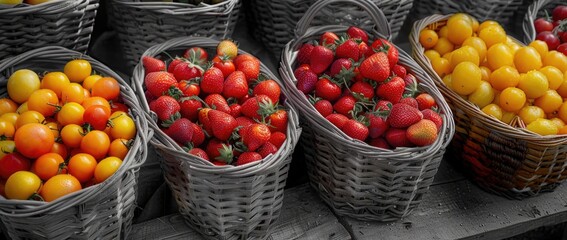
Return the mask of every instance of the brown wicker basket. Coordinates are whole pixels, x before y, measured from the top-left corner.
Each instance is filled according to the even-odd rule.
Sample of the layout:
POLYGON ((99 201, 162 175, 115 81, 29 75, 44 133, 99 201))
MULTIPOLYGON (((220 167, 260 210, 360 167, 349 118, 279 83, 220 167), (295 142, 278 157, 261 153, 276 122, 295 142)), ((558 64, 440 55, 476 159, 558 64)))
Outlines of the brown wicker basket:
POLYGON ((191 4, 159 1, 151 2, 141 2, 137 0, 109 0, 109 16, 111 25, 117 33, 129 68, 133 69, 138 62, 142 54, 150 47, 170 39, 185 36, 194 36, 211 37, 217 39, 223 39, 231 37, 238 19, 241 0, 226 0, 220 3, 211 5, 204 4, 196 5, 191 4))
POLYGON ((432 24, 440 25, 452 15, 433 15, 415 23, 410 34, 410 41, 414 58, 429 74, 449 104, 454 113, 456 129, 456 133, 451 145, 452 160, 468 174, 473 181, 489 192, 516 199, 537 195, 541 192, 552 191, 567 177, 566 167, 567 161, 567 138, 558 135, 548 136, 541 136, 521 128, 521 121, 515 121, 510 125, 495 119, 484 113, 475 105, 461 97, 445 85, 442 80, 434 71, 429 61, 424 54, 424 49, 419 43, 419 32, 432 24))
POLYGON ((454 125, 451 111, 442 96, 428 76, 408 55, 400 49, 400 63, 408 67, 408 71, 415 75, 419 80, 419 85, 422 90, 431 94, 439 105, 444 124, 437 140, 431 146, 411 148, 399 148, 388 150, 374 147, 349 137, 319 114, 303 93, 297 90, 293 73, 296 66, 296 53, 304 42, 318 38, 324 31, 345 32, 348 26, 332 25, 309 27, 315 15, 330 3, 337 3, 358 7, 366 11, 373 21, 373 28, 367 30, 371 37, 388 36, 389 32, 387 21, 381 11, 373 2, 366 0, 336 0, 330 1, 322 0, 313 4, 298 24, 296 31, 298 37, 287 44, 282 54, 280 73, 289 94, 288 98, 295 107, 300 110, 303 127, 302 140, 303 148, 306 152, 306 160, 311 185, 316 189, 321 197, 337 214, 367 220, 391 221, 399 219, 409 214, 422 200, 432 182, 447 146, 454 133, 454 125))
MULTIPOLYGON (((214 166, 211 162, 189 154, 161 130, 157 125, 155 114, 151 112, 145 98, 143 85, 145 72, 141 63, 136 66, 132 78, 144 109, 151 114, 150 127, 154 129, 156 134, 150 142, 155 148, 160 157, 162 168, 166 182, 171 189, 178 205, 180 212, 190 226, 207 238, 214 239, 264 239, 279 216, 282 203, 285 185, 293 151, 301 132, 297 115, 294 109, 287 107, 289 118, 287 134, 287 138, 276 154, 270 155, 260 161, 240 166, 214 166)), ((195 37, 185 37, 172 39, 148 49, 142 56, 156 56, 164 52, 180 52, 190 47, 201 47, 208 51, 214 50, 220 41, 211 38, 195 37)), ((262 63, 260 71, 270 78, 279 82, 277 77, 262 63)), ((239 54, 246 53, 239 49, 239 54)))
POLYGON ((480 21, 489 20, 494 20, 502 24, 508 31, 509 29, 508 23, 512 23, 514 14, 521 6, 523 0, 422 0, 420 1, 415 1, 413 11, 412 10, 413 15, 416 20, 435 14, 450 14, 460 12, 465 12, 473 16, 480 21))
MULTIPOLYGON (((251 22, 250 26, 255 26, 251 29, 254 37, 260 41, 278 58, 285 45, 294 37, 294 30, 300 18, 304 15, 306 11, 316 0, 250 0, 245 3, 247 6, 247 16, 251 22)), ((365 25, 370 24, 369 18, 364 11, 346 6, 334 5, 323 10, 315 20, 316 25, 330 25, 334 24, 349 25, 365 25)), ((394 40, 400 31, 408 14, 412 7, 414 0, 373 0, 382 10, 388 20, 392 32, 391 36, 394 40)))
POLYGON ((42 4, 34 5, 23 4, 15 5, 0 5, 0 59, 20 54, 27 51, 46 46, 55 45, 78 51, 82 53, 86 53, 91 37, 93 31, 96 13, 99 5, 99 0, 53 0, 42 4))
POLYGON ((130 107, 130 114, 136 122, 137 134, 134 142, 118 171, 104 182, 91 186, 48 203, 39 201, 25 200, 7 200, 0 196, 0 221, 4 232, 9 239, 123 239, 129 234, 136 204, 138 170, 145 161, 147 153, 147 143, 152 134, 148 127, 146 118, 141 112, 137 98, 132 88, 116 73, 101 63, 81 53, 56 46, 51 46, 32 50, 0 62, 0 96, 7 96, 6 84, 9 77, 14 71, 23 68, 31 69, 37 72, 61 70, 65 63, 73 59, 80 58, 88 60, 91 64, 93 69, 99 74, 113 77, 119 81, 121 86, 121 96, 126 104, 130 107))
POLYGON ((559 0, 536 0, 529 6, 523 20, 523 39, 526 44, 531 42, 536 39, 536 33, 534 23, 535 20, 540 17, 545 17, 547 11, 548 16, 551 16, 552 11, 556 6, 561 5, 567 5, 567 2, 559 0))

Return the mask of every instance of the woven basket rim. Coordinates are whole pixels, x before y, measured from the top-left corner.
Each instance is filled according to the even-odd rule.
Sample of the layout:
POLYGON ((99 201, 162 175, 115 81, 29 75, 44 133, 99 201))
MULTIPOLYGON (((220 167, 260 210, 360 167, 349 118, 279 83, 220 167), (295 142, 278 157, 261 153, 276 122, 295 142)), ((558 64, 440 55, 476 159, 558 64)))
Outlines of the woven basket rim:
POLYGON ((537 18, 538 14, 539 11, 548 4, 553 2, 557 0, 536 0, 531 4, 530 4, 526 13, 524 16, 522 27, 524 35, 523 38, 525 44, 528 44, 536 39, 536 32, 534 22, 537 18))
POLYGON ((90 0, 53 0, 40 4, 35 5, 25 4, 19 4, 11 6, 5 7, 0 7, 0 14, 8 16, 10 15, 33 14, 53 14, 66 11, 73 10, 79 6, 88 4, 90 0))
POLYGON ((221 10, 220 14, 225 15, 231 12, 236 5, 239 0, 226 0, 222 2, 215 4, 202 4, 196 5, 187 3, 169 2, 138 2, 130 0, 112 0, 115 4, 119 4, 122 7, 137 9, 159 13, 175 15, 180 14, 184 15, 187 14, 209 14, 213 15, 218 14, 221 10))
MULTIPOLYGON (((149 126, 153 128, 155 133, 154 138, 149 142, 153 145, 180 154, 191 168, 199 171, 211 173, 240 175, 245 174, 253 174, 266 171, 283 163, 284 146, 282 145, 276 154, 270 155, 262 160, 240 166, 234 166, 230 165, 222 166, 216 166, 211 162, 187 153, 157 126, 155 113, 151 111, 143 92, 143 80, 145 75, 145 71, 141 59, 145 56, 154 56, 168 50, 181 47, 186 48, 190 46, 196 46, 206 48, 214 47, 218 45, 219 40, 205 37, 178 37, 167 41, 161 44, 155 45, 147 49, 142 55, 133 72, 132 81, 138 94, 140 100, 141 106, 145 113, 149 126), (160 136, 160 140, 155 139, 160 136)), ((283 145, 290 144, 295 145, 298 141, 301 130, 296 110, 290 106, 286 106, 288 114, 288 120, 287 137, 283 145)), ((261 62, 261 72, 277 82, 282 86, 282 95, 287 96, 284 88, 279 79, 261 62)), ((247 54, 246 50, 238 49, 239 54, 247 54)))
MULTIPOLYGON (((145 162, 147 151, 137 151, 146 144, 153 133, 147 126, 147 121, 142 115, 142 110, 136 105, 130 106, 130 115, 135 120, 137 131, 134 144, 117 172, 103 182, 84 188, 79 191, 66 195, 51 202, 36 201, 30 200, 10 200, 0 196, 0 205, 17 205, 22 208, 17 211, 11 210, 7 213, 4 209, 0 208, 0 216, 15 216, 19 217, 30 216, 50 211, 54 213, 63 211, 79 203, 95 197, 99 194, 100 190, 106 188, 112 184, 117 184, 123 176, 125 172, 138 168, 145 162), (134 155, 140 152, 142 152, 142 158, 136 159, 134 155)), ((136 98, 134 92, 118 74, 97 60, 89 56, 73 50, 58 46, 45 46, 47 47, 38 48, 0 61, 0 71, 3 71, 16 65, 28 60, 41 59, 54 59, 52 58, 73 60, 75 58, 87 59, 98 73, 113 77, 121 83, 121 89, 122 93, 127 93, 131 96, 122 95, 135 103, 136 98)))
MULTIPOLYGON (((412 47, 412 54, 416 60, 429 74, 437 86, 444 96, 460 106, 459 109, 464 111, 471 116, 480 116, 475 119, 492 128, 502 134, 510 135, 511 138, 529 141, 535 144, 546 146, 547 145, 555 145, 567 143, 567 138, 560 135, 554 135, 542 136, 522 128, 523 129, 515 128, 486 114, 473 104, 459 96, 450 89, 445 86, 441 78, 435 73, 424 54, 424 49, 419 42, 419 32, 423 29, 431 24, 446 20, 454 14, 443 15, 437 14, 433 14, 433 15, 426 17, 415 22, 410 33, 410 43, 412 47)), ((526 45, 511 36, 507 36, 522 46, 526 45)))
MULTIPOLYGON (((345 32, 348 26, 336 25, 326 25, 328 26, 312 27, 302 35, 293 39, 286 45, 282 51, 282 60, 280 64, 280 74, 284 80, 286 87, 294 98, 303 107, 297 107, 312 123, 322 126, 322 128, 329 130, 328 134, 332 134, 338 143, 347 145, 351 148, 364 152, 367 154, 385 157, 395 157, 401 161, 413 160, 433 155, 438 150, 447 146, 452 138, 455 128, 452 113, 442 94, 438 91, 433 82, 417 63, 414 62, 410 56, 398 47, 400 59, 407 62, 409 68, 417 72, 422 72, 423 79, 419 81, 424 85, 428 85, 431 95, 437 98, 438 105, 443 112, 443 126, 436 141, 432 145, 421 147, 402 147, 391 150, 374 147, 362 141, 354 139, 347 135, 320 115, 312 104, 308 103, 306 97, 296 89, 294 83, 297 81, 293 73, 293 66, 295 62, 296 53, 302 43, 314 36, 317 36, 326 31, 341 32, 345 32)), ((369 13, 382 11, 375 5, 370 2, 370 8, 375 8, 369 13)), ((374 35, 381 37, 386 37, 382 34, 376 31, 374 35)), ((383 15, 377 18, 383 18, 380 22, 386 21, 383 15)))

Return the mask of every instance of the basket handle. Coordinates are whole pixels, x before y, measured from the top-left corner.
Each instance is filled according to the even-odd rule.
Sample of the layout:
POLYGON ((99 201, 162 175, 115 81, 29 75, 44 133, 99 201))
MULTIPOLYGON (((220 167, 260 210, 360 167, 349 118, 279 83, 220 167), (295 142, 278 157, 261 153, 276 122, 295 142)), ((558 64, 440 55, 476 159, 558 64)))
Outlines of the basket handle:
POLYGON ((388 39, 390 39, 391 35, 391 30, 388 21, 383 12, 379 9, 377 5, 370 0, 319 0, 312 5, 311 5, 302 18, 298 21, 295 32, 296 38, 298 38, 306 33, 312 22, 317 13, 321 12, 321 9, 333 3, 350 4, 356 5, 360 7, 365 10, 372 19, 378 32, 388 39))

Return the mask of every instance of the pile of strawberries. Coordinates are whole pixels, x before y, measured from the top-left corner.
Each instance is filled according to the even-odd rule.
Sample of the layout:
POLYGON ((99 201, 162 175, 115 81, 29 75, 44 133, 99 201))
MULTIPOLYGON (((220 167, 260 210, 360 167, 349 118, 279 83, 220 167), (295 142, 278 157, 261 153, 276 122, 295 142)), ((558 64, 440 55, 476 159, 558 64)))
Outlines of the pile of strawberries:
POLYGON ((339 35, 333 32, 325 32, 319 37, 318 42, 306 42, 298 49, 297 66, 294 71, 297 89, 305 94, 318 112, 347 135, 376 147, 391 149, 398 147, 424 146, 432 144, 437 138, 443 120, 437 111, 437 103, 431 95, 419 90, 416 77, 407 71, 406 67, 398 63, 399 51, 389 40, 380 38, 370 41, 366 32, 358 27, 350 26, 346 33, 339 35))
POLYGON ((146 90, 145 94, 151 110, 156 113, 161 130, 183 147, 187 149, 188 153, 210 161, 216 165, 241 165, 260 160, 271 154, 276 153, 286 139, 286 131, 288 123, 288 112, 279 104, 281 90, 279 84, 260 72, 260 60, 249 54, 238 54, 238 46, 232 40, 223 40, 218 44, 211 61, 207 51, 200 47, 192 47, 185 50, 182 57, 178 57, 167 63, 157 58, 146 56, 142 60, 145 71, 144 83, 146 90))

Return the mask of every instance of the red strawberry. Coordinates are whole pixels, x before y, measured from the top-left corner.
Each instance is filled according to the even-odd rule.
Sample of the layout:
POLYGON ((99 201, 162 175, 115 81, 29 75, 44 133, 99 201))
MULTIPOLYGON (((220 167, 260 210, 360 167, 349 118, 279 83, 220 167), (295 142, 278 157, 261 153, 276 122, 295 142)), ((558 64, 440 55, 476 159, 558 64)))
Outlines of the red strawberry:
POLYGON ((193 144, 193 146, 199 146, 204 142, 205 138, 206 137, 202 128, 198 125, 194 123, 192 123, 191 126, 193 130, 193 136, 191 141, 193 144))
POLYGON ((235 71, 232 73, 225 79, 223 89, 223 96, 226 98, 236 98, 236 99, 240 98, 244 96, 248 93, 248 83, 246 79, 246 77, 244 73, 240 71, 235 71))
POLYGON ((154 96, 158 97, 164 94, 172 86, 174 86, 178 83, 174 76, 170 73, 162 71, 157 72, 152 72, 146 75, 144 81, 147 90, 154 96))
POLYGON ((418 108, 418 102, 415 98, 411 97, 406 97, 401 99, 400 99, 399 103, 404 103, 413 107, 418 108))
POLYGON ((419 110, 430 109, 436 106, 436 102, 435 100, 430 94, 426 93, 420 93, 416 98, 418 105, 419 110))
POLYGON ((349 95, 345 95, 336 101, 334 105, 333 104, 333 109, 338 113, 347 116, 351 116, 351 112, 354 108, 356 103, 356 100, 353 96, 349 95))
POLYGON ((149 73, 153 72, 164 71, 166 70, 165 66, 165 62, 160 59, 155 58, 150 56, 144 56, 142 59, 142 63, 144 67, 146 76, 149 73))
POLYGON ((181 117, 187 118, 188 119, 192 121, 196 121, 198 118, 198 111, 201 107, 202 109, 202 104, 199 100, 191 98, 183 98, 179 100, 181 117))
POLYGON ((386 149, 390 149, 392 148, 384 138, 380 137, 381 138, 374 138, 369 141, 368 144, 375 147, 386 149))
POLYGON ((340 129, 344 128, 343 127, 349 119, 349 118, 342 114, 336 113, 334 113, 329 115, 325 118, 338 128, 340 129))
POLYGON ((372 55, 364 60, 360 65, 359 70, 363 77, 379 82, 382 82, 387 79, 390 74, 390 68, 389 64, 388 59, 385 53, 381 52, 377 52, 372 55))
POLYGON ((392 43, 385 39, 381 38, 379 38, 372 43, 371 48, 376 52, 385 52, 387 53, 387 57, 389 64, 390 68, 391 68, 396 64, 398 63, 399 56, 399 52, 398 50, 392 43))
POLYGON ((240 127, 246 127, 250 125, 256 123, 251 119, 247 117, 241 116, 236 118, 237 124, 240 127))
POLYGON ((311 53, 310 60, 309 64, 310 62, 311 69, 314 73, 319 74, 320 74, 326 71, 334 60, 334 55, 333 51, 326 47, 319 45, 315 46, 311 53))
POLYGON ((172 72, 178 82, 183 80, 187 80, 199 77, 201 77, 203 72, 203 69, 199 66, 192 63, 183 61, 176 66, 172 72))
POLYGON ((406 128, 412 125, 422 119, 423 115, 418 109, 403 103, 394 104, 387 119, 390 126, 394 128, 406 128))
POLYGON ((306 94, 308 94, 314 90, 315 90, 315 85, 318 80, 318 75, 309 69, 303 68, 299 68, 294 71, 294 75, 297 80, 297 81, 296 85, 298 90, 306 94))
POLYGON ((267 117, 276 111, 276 110, 274 105, 269 97, 265 95, 257 95, 257 96, 250 98, 243 103, 241 111, 243 115, 256 120, 262 121, 266 115, 267 117))
POLYGON ((183 60, 180 58, 176 58, 172 60, 169 64, 167 68, 167 72, 172 73, 173 73, 173 72, 175 68, 178 64, 183 63, 183 60))
POLYGON ((417 86, 417 80, 413 74, 409 73, 407 73, 403 79, 405 83, 406 86, 415 86, 413 85, 417 86))
POLYGON ((384 100, 379 100, 376 104, 374 108, 374 111, 390 111, 393 105, 390 101, 384 100))
POLYGON ((336 58, 340 58, 351 59, 356 62, 358 61, 360 56, 359 49, 359 45, 352 39, 347 39, 342 41, 339 41, 339 45, 337 46, 335 50, 335 54, 336 58))
POLYGON ((368 36, 366 32, 360 28, 354 26, 350 26, 347 30, 347 35, 351 38, 355 39, 359 39, 363 42, 368 42, 368 36))
POLYGON ((236 69, 236 67, 233 61, 229 59, 223 58, 217 55, 212 60, 214 68, 215 67, 221 70, 225 78, 235 71, 236 69))
POLYGON ((315 95, 318 97, 328 100, 332 102, 336 101, 339 97, 341 97, 342 90, 340 86, 334 82, 332 82, 329 78, 323 77, 316 82, 315 89, 315 95))
POLYGON ((238 158, 236 162, 236 166, 244 165, 245 164, 250 163, 261 160, 263 159, 261 155, 259 153, 255 152, 243 152, 238 158))
POLYGON ((237 126, 237 123, 234 117, 227 113, 221 111, 215 110, 210 110, 208 114, 209 120, 212 127, 212 135, 222 141, 228 140, 232 134, 232 133, 237 126))
POLYGON ((187 49, 186 49, 183 54, 183 58, 188 59, 189 61, 199 65, 203 65, 207 62, 208 58, 208 54, 203 48, 199 47, 192 47, 187 49))
POLYGON ((313 98, 310 100, 317 111, 324 117, 328 116, 328 115, 333 113, 333 107, 331 102, 327 100, 319 98, 313 98))
POLYGON ((224 80, 224 76, 221 70, 217 68, 213 67, 212 67, 205 71, 203 75, 200 85, 202 92, 208 94, 216 93, 220 94, 223 92, 224 80))
POLYGON ((368 46, 367 42, 362 42, 358 44, 359 52, 359 59, 371 57, 370 56, 375 53, 371 48, 372 47, 368 46))
POLYGON ((355 93, 364 97, 364 98, 371 99, 375 96, 374 89, 372 85, 367 82, 359 81, 361 82, 355 82, 350 88, 351 92, 355 93))
POLYGON ((278 150, 278 148, 273 144, 269 142, 267 142, 259 148, 257 152, 261 155, 262 158, 264 158, 270 154, 275 154, 278 150))
POLYGON ((213 138, 211 139, 210 139, 206 146, 205 150, 210 159, 215 159, 221 155, 219 151, 221 149, 223 149, 223 145, 226 146, 223 142, 217 139, 213 138))
POLYGON ((418 122, 408 127, 406 132, 406 136, 408 140, 417 146, 425 146, 430 145, 436 141, 437 137, 437 128, 434 122, 427 119, 423 119, 418 122))
POLYGON ((241 135, 242 141, 249 151, 255 151, 264 144, 270 139, 271 135, 270 129, 264 124, 254 123, 243 130, 241 135))
POLYGON ((352 138, 362 141, 363 141, 367 138, 369 134, 369 130, 367 126, 366 126, 360 122, 354 119, 349 119, 344 125, 342 129, 341 129, 344 133, 352 138))
POLYGON ((183 96, 198 96, 200 93, 200 87, 197 81, 183 80, 179 82, 178 81, 177 87, 183 94, 183 96))
POLYGON ((241 105, 237 103, 234 103, 229 105, 230 111, 230 115, 236 118, 240 116, 241 116, 241 105))
POLYGON ((348 83, 354 78, 355 74, 354 72, 352 60, 351 60, 344 58, 340 58, 335 60, 332 64, 329 72, 330 76, 334 78, 337 82, 342 84, 343 83, 347 84, 348 83))
POLYGON ((269 123, 269 127, 272 132, 277 131, 281 132, 285 132, 287 131, 288 121, 288 112, 282 109, 280 109, 275 112, 269 115, 266 121, 269 123))
POLYGON ((279 132, 272 132, 271 135, 270 139, 268 141, 279 149, 283 144, 285 141, 287 137, 286 137, 285 133, 279 132))
POLYGON ((279 84, 275 81, 271 79, 267 79, 267 80, 260 81, 253 89, 253 94, 254 96, 261 95, 265 95, 269 97, 273 103, 275 103, 279 102, 281 93, 281 88, 279 84))
POLYGON ((336 41, 340 39, 339 38, 334 32, 324 32, 320 37, 319 41, 321 45, 331 45, 335 44, 336 41))
POLYGON ((193 135, 193 129, 192 125, 193 123, 189 120, 185 118, 181 118, 176 120, 168 127, 167 134, 168 135, 181 146, 185 146, 189 143, 191 142, 193 135))
POLYGON ((392 67, 392 72, 397 76, 403 78, 406 76, 407 72, 406 68, 403 66, 397 64, 392 67))
POLYGON ((376 90, 376 96, 391 102, 395 104, 396 103, 402 98, 405 88, 405 84, 402 78, 398 77, 393 77, 388 81, 384 82, 377 87, 376 90))
POLYGON ((366 114, 366 116, 368 118, 369 124, 368 128, 369 130, 369 134, 370 138, 377 138, 383 135, 389 127, 389 125, 387 121, 383 118, 370 113, 366 114))
POLYGON ((210 94, 205 98, 204 102, 210 107, 217 110, 230 114, 231 110, 226 99, 223 96, 219 94, 210 94))
POLYGON ((149 106, 151 111, 155 112, 159 120, 163 121, 170 120, 172 117, 174 115, 180 111, 180 106, 176 99, 170 96, 164 95, 163 95, 159 97, 154 101, 150 102, 149 106))
POLYGON ((209 156, 207 154, 203 149, 199 148, 193 148, 189 150, 188 153, 195 156, 200 157, 206 160, 209 160, 209 156))
POLYGON ((247 60, 249 61, 244 61, 235 67, 237 71, 242 71, 244 74, 248 83, 251 83, 258 79, 260 71, 260 63, 255 61, 247 60))
POLYGON ((406 135, 406 129, 393 128, 389 128, 385 133, 385 138, 389 145, 394 148, 399 147, 409 147, 413 146, 413 143, 409 141, 409 140, 406 135))
POLYGON ((312 51, 314 47, 312 44, 308 43, 304 43, 300 48, 298 51, 297 58, 298 63, 301 64, 305 64, 309 63, 310 60, 309 59, 312 51))
POLYGON ((443 123, 443 119, 442 118, 438 113, 431 109, 425 109, 421 110, 421 112, 423 115, 423 119, 427 119, 430 120, 435 123, 436 126, 438 131, 441 129, 443 123))

